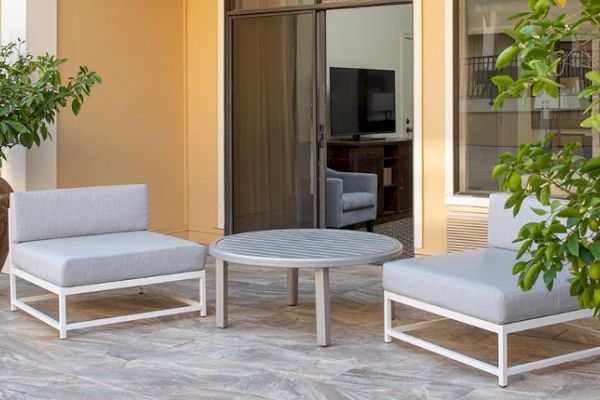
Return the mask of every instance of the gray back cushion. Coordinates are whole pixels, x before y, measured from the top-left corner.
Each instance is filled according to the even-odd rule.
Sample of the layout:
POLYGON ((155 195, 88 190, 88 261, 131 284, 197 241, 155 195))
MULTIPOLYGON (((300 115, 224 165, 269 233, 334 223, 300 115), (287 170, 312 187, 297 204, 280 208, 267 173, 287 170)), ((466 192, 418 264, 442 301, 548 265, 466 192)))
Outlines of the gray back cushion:
POLYGON ((517 216, 513 218, 512 209, 505 209, 504 204, 510 195, 509 193, 494 193, 490 195, 489 206, 488 229, 488 246, 513 250, 518 250, 522 243, 512 243, 517 237, 519 231, 523 225, 529 222, 545 220, 545 217, 539 216, 532 211, 531 208, 545 208, 533 197, 529 197, 525 199, 517 216))
POLYGON ((37 191, 11 193, 10 202, 10 237, 13 242, 22 242, 109 233, 146 230, 148 225, 147 185, 123 185, 121 186, 109 186, 37 191))

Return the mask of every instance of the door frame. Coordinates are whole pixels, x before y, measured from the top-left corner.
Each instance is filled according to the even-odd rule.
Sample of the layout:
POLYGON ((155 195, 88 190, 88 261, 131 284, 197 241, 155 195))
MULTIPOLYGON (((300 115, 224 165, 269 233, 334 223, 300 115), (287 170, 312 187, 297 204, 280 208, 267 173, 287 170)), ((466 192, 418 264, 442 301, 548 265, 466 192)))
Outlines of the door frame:
MULTIPOLYGON (((287 14, 300 11, 322 11, 347 8, 358 8, 405 4, 413 4, 413 70, 414 76, 413 99, 414 114, 413 151, 413 225, 414 245, 416 252, 423 247, 423 154, 422 131, 422 0, 391 0, 351 1, 340 3, 329 3, 290 7, 278 7, 255 10, 229 11, 227 6, 231 0, 219 0, 219 41, 219 83, 218 98, 219 106, 219 130, 220 154, 222 158, 219 163, 219 200, 219 226, 227 235, 231 232, 233 216, 232 199, 232 182, 231 90, 231 22, 233 17, 247 15, 287 14)), ((316 49, 317 69, 325 64, 321 59, 325 55, 324 36, 318 29, 325 30, 324 12, 318 12, 316 16, 316 49)), ((324 197, 325 186, 324 173, 325 168, 320 168, 319 190, 324 197)), ((320 201, 319 222, 324 225, 324 202, 320 201)), ((317 93, 317 107, 324 107, 322 93, 317 93)), ((323 78, 323 71, 316 70, 317 87, 322 87, 318 79, 323 78)), ((326 157, 326 150, 320 148, 318 157, 326 157)), ((324 119, 325 113, 321 110, 317 115, 324 119)), ((319 121, 315 118, 317 133, 319 121)))

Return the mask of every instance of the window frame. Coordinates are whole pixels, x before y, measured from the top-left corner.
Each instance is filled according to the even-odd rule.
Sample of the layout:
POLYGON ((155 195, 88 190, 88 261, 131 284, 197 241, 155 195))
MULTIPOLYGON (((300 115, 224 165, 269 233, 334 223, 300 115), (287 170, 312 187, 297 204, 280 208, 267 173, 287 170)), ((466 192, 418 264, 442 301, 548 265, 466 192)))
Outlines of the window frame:
POLYGON ((489 196, 482 195, 478 196, 473 195, 456 193, 455 188, 459 186, 459 174, 454 172, 459 169, 459 159, 455 156, 459 145, 459 128, 458 124, 459 100, 459 94, 458 90, 459 80, 454 72, 458 71, 459 57, 455 50, 458 50, 458 34, 459 0, 444 0, 445 14, 445 108, 445 204, 452 206, 481 207, 487 208, 489 204, 489 196))
MULTIPOLYGON (((459 193, 460 181, 460 160, 458 156, 460 143, 459 109, 460 103, 460 76, 459 72, 460 60, 458 49, 460 41, 459 34, 460 0, 445 0, 445 63, 446 67, 445 82, 445 151, 445 201, 446 205, 474 207, 489 207, 489 194, 459 193)), ((598 132, 592 128, 592 150, 597 157, 600 147, 600 140, 597 136, 598 132)), ((598 51, 600 50, 600 41, 596 41, 590 45, 598 51)))

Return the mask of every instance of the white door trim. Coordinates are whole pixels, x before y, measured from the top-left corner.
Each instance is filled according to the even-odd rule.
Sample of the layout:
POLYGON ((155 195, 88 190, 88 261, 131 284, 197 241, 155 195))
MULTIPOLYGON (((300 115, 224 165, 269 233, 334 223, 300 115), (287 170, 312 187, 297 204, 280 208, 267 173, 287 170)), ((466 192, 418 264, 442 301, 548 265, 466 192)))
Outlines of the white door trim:
POLYGON ((422 110, 423 105, 422 102, 422 57, 423 53, 422 48, 422 0, 413 0, 413 33, 414 65, 413 69, 414 73, 414 121, 413 144, 413 202, 414 246, 416 252, 423 247, 423 144, 422 119, 423 115, 422 110))
POLYGON ((217 123, 218 145, 218 218, 217 228, 224 230, 225 226, 225 179, 224 175, 225 165, 225 148, 224 144, 225 140, 225 4, 225 0, 219 0, 218 5, 218 68, 217 99, 218 103, 217 108, 218 121, 217 123))

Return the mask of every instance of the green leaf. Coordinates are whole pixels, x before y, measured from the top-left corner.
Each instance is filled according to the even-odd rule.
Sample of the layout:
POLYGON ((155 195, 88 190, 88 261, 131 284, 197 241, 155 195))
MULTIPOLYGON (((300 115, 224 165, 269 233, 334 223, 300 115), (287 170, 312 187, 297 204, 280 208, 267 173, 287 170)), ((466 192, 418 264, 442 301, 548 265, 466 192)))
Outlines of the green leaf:
POLYGON ((582 246, 580 246, 580 256, 579 256, 586 264, 590 265, 594 263, 595 259, 595 258, 590 251, 586 248, 582 246))
POLYGON ((518 252, 517 251, 516 259, 520 259, 530 247, 533 242, 533 240, 529 239, 522 244, 518 252))
POLYGON ((525 274, 525 277, 523 282, 524 286, 524 290, 527 291, 531 289, 534 285, 538 278, 542 268, 542 264, 538 263, 537 263, 535 264, 534 264, 529 268, 525 274))
POLYGON ((600 114, 595 114, 590 117, 584 120, 580 125, 581 127, 586 128, 592 128, 598 130, 600 130, 600 114))
POLYGON ((579 279, 575 279, 571 281, 570 291, 570 295, 573 297, 579 296, 582 290, 582 284, 580 280, 579 279))
POLYGON ((578 95, 578 97, 583 98, 591 97, 593 95, 597 93, 600 89, 598 86, 599 85, 592 85, 582 90, 578 95))
POLYGON ((567 232, 567 229, 563 224, 559 223, 555 223, 550 226, 550 230, 551 232, 556 234, 565 233, 567 232))
POLYGON ((492 77, 492 81, 496 86, 502 90, 503 89, 513 84, 514 82, 512 78, 510 76, 506 75, 500 75, 492 77))
POLYGON ((595 258, 595 259, 600 260, 600 242, 594 242, 589 245, 588 244, 588 249, 592 254, 595 258))
POLYGON ((590 72, 589 72, 585 75, 587 79, 595 83, 596 84, 600 84, 600 72, 596 71, 592 71, 590 72))
POLYGON ((26 133, 29 132, 29 129, 22 123, 18 121, 10 120, 8 120, 4 121, 16 131, 20 134, 26 133))
POLYGON ((519 213, 522 205, 525 199, 525 197, 520 197, 515 203, 515 204, 513 207, 513 216, 516 217, 519 213))
POLYGON ((551 195, 550 190, 548 186, 546 186, 542 188, 539 196, 539 200, 541 203, 541 204, 546 206, 549 205, 550 193, 551 195))
POLYGON ((536 29, 534 26, 530 25, 526 25, 519 30, 519 33, 524 36, 530 38, 536 33, 536 29))
POLYGON ((508 65, 519 53, 520 51, 519 47, 516 45, 514 45, 507 48, 501 52, 496 61, 496 68, 501 69, 508 65))
POLYGON ((557 273, 556 270, 551 269, 546 271, 545 270, 543 277, 544 283, 545 283, 548 290, 551 291, 553 286, 554 281, 556 278, 557 273))
POLYGON ((527 262, 523 261, 516 263, 513 268, 512 273, 514 275, 516 275, 523 271, 527 264, 527 262))
POLYGON ((600 169, 600 157, 596 157, 588 161, 580 168, 580 172, 582 173, 586 173, 592 171, 594 171, 600 169))
POLYGON ((575 217, 579 217, 579 213, 575 208, 571 207, 565 207, 565 208, 559 211, 557 215, 559 217, 564 218, 575 217))
POLYGON ((544 89, 548 95, 555 99, 558 98, 559 94, 559 90, 557 86, 547 83, 545 83, 544 88, 544 89))
POLYGON ((79 114, 81 107, 81 103, 77 100, 73 100, 72 103, 72 108, 73 114, 77 116, 79 114))
POLYGON ((580 220, 579 218, 574 217, 570 217, 566 219, 568 220, 567 221, 566 225, 567 229, 568 229, 572 228, 578 224, 579 224, 580 220))
POLYGON ((533 208, 532 206, 531 210, 536 214, 540 216, 544 216, 547 215, 548 212, 545 210, 541 208, 533 208))
POLYGON ((572 235, 568 238, 567 243, 567 248, 570 254, 577 257, 579 256, 579 237, 576 235, 572 235))
POLYGON ((495 166, 492 172, 492 177, 493 179, 497 179, 509 169, 508 165, 504 164, 499 164, 495 166))
POLYGON ((551 212, 555 212, 561 205, 561 203, 560 201, 555 199, 551 203, 551 212))
POLYGON ((494 110, 499 108, 503 106, 505 99, 508 97, 509 93, 507 92, 502 92, 498 94, 498 95, 494 100, 492 107, 494 110))
POLYGON ((513 14, 508 17, 508 20, 512 20, 519 19, 530 14, 529 12, 520 12, 513 14))

